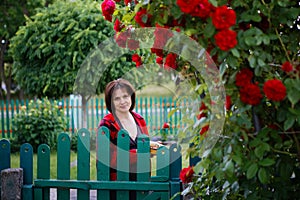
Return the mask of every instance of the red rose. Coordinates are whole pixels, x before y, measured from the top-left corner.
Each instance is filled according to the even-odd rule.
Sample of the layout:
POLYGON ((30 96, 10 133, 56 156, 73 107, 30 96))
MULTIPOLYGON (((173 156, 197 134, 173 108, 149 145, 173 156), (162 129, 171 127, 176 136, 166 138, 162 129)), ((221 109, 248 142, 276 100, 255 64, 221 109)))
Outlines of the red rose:
POLYGON ((142 65, 142 61, 141 57, 137 54, 133 54, 132 57, 132 61, 136 63, 136 67, 138 67, 142 65))
POLYGON ((193 177, 194 173, 193 167, 189 166, 190 167, 184 168, 180 171, 179 179, 180 178, 183 183, 187 183, 191 182, 193 177))
POLYGON ((112 0, 104 0, 102 4, 101 5, 102 12, 104 17, 105 17, 105 19, 111 22, 112 20, 112 15, 115 9, 115 2, 112 0))
POLYGON ((222 30, 216 34, 215 35, 214 37, 216 44, 221 50, 226 51, 232 48, 233 48, 237 45, 237 41, 236 36, 237 36, 236 32, 228 29, 224 29, 226 30, 222 30))
POLYGON ((240 98, 243 103, 251 105, 258 105, 260 102, 262 98, 262 95, 259 86, 255 84, 251 84, 251 83, 246 85, 240 89, 240 98))
POLYGON ((120 21, 118 20, 120 19, 116 19, 115 23, 114 24, 114 29, 116 32, 120 32, 124 27, 124 25, 122 25, 120 21))
POLYGON ((230 110, 232 102, 231 101, 231 97, 228 95, 226 95, 225 106, 226 110, 230 110))
POLYGON ((253 72, 248 68, 243 68, 243 69, 239 71, 236 75, 236 86, 242 87, 250 83, 251 83, 251 81, 253 77, 253 72))
POLYGON ((124 0, 124 4, 127 6, 131 1, 132 0, 124 0))
POLYGON ((166 129, 170 128, 170 124, 166 122, 163 124, 163 128, 166 129))
POLYGON ((177 55, 173 53, 169 53, 166 58, 165 65, 168 69, 169 68, 177 69, 178 66, 177 65, 176 61, 177 55))
POLYGON ((163 58, 161 57, 157 57, 156 60, 156 62, 161 68, 163 63, 163 58))
POLYGON ((141 8, 136 14, 135 18, 134 18, 137 23, 142 27, 149 27, 151 24, 151 17, 153 17, 149 14, 148 14, 146 9, 145 8, 141 8))
POLYGON ((283 83, 280 80, 276 79, 272 79, 274 80, 270 80, 266 81, 263 87, 263 90, 267 98, 274 101, 282 101, 286 96, 286 88, 283 83))
POLYGON ((193 16, 199 17, 204 19, 208 17, 210 14, 213 7, 208 0, 196 0, 195 3, 195 5, 193 9, 190 14, 193 16))
POLYGON ((199 134, 202 135, 203 135, 208 131, 209 127, 209 125, 205 125, 207 126, 202 127, 199 134))
POLYGON ((185 13, 190 14, 194 9, 196 7, 197 1, 193 0, 177 0, 177 2, 176 2, 182 12, 185 13))
POLYGON ((293 67, 291 63, 287 61, 283 63, 281 67, 283 71, 288 72, 286 73, 293 71, 293 67))
POLYGON ((225 5, 223 6, 218 7, 214 10, 216 11, 212 13, 212 22, 216 29, 227 29, 234 25, 235 25, 236 21, 236 15, 234 10, 230 9, 226 6, 225 5))
POLYGON ((164 56, 163 49, 151 48, 151 52, 155 54, 160 57, 163 57, 164 56))

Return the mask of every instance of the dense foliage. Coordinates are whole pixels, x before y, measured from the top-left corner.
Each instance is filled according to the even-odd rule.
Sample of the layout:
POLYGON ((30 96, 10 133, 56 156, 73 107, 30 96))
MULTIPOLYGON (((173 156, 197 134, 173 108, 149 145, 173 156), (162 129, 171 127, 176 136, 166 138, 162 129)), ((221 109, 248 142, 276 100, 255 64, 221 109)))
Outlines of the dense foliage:
POLYGON ((54 101, 45 98, 42 100, 36 100, 35 103, 32 99, 28 104, 28 106, 22 106, 19 113, 15 115, 13 120, 12 127, 15 133, 15 137, 13 138, 11 143, 15 150, 19 150, 20 146, 25 143, 30 143, 35 151, 36 152, 39 145, 44 143, 49 145, 53 150, 56 146, 58 134, 66 131, 67 123, 63 111, 58 107, 58 102, 54 101))
MULTIPOLYGON (((204 47, 220 71, 216 78, 221 78, 226 90, 226 102, 222 102, 227 110, 222 134, 213 149, 208 154, 200 154, 202 147, 216 127, 209 126, 212 112, 211 108, 215 103, 205 88, 205 77, 194 76, 197 81, 191 81, 195 93, 199 93, 199 88, 203 88, 201 96, 202 100, 198 110, 192 109, 183 117, 187 125, 181 133, 182 138, 191 135, 191 140, 195 145, 189 150, 192 155, 198 154, 203 159, 193 169, 194 174, 192 178, 190 168, 183 171, 188 173, 186 179, 182 173, 180 177, 191 185, 185 190, 195 198, 213 199, 296 199, 300 191, 300 101, 299 28, 299 18, 300 10, 298 1, 276 0, 173 0, 150 1, 105 0, 101 5, 103 14, 107 20, 114 23, 117 34, 117 42, 121 45, 127 42, 127 48, 134 46, 137 50, 141 41, 133 41, 129 33, 134 32, 134 28, 156 27, 158 31, 154 33, 154 40, 153 47, 161 46, 161 48, 150 48, 154 56, 153 62, 167 69, 172 68, 182 74, 191 73, 197 74, 191 63, 184 62, 184 57, 164 50, 174 33, 166 31, 159 35, 159 28, 164 28, 185 34, 204 47)), ((194 54, 193 49, 180 49, 185 55, 194 54)), ((142 54, 139 59, 135 58, 138 66, 144 62, 142 54)), ((209 70, 209 62, 203 66, 209 70)))
MULTIPOLYGON (((75 79, 82 64, 90 53, 103 41, 113 36, 113 29, 111 24, 107 23, 100 14, 100 6, 94 1, 86 0, 88 1, 58 1, 44 8, 39 9, 35 15, 26 19, 26 25, 20 27, 15 36, 11 39, 10 48, 10 52, 14 61, 13 68, 15 79, 27 95, 42 97, 46 96, 57 98, 68 95, 73 93, 75 79)), ((117 78, 134 66, 131 60, 131 55, 127 54, 122 56, 112 65, 104 71, 97 70, 102 66, 93 66, 94 72, 87 68, 83 73, 89 75, 100 71, 104 75, 97 88, 92 94, 99 93, 104 87, 107 81, 117 78)), ((80 90, 83 94, 87 90, 86 85, 83 83, 75 86, 85 88, 80 90)))
POLYGON ((41 7, 45 7, 54 0, 22 0, 18 1, 12 0, 2 0, 0 6, 0 42, 1 40, 0 47, 0 75, 1 85, 0 94, 0 98, 6 97, 9 101, 11 93, 15 93, 19 89, 16 85, 15 81, 13 80, 12 73, 12 59, 10 55, 9 57, 8 51, 10 40, 10 38, 14 36, 20 26, 24 25, 25 21, 25 16, 33 16, 36 12, 35 8, 41 7))

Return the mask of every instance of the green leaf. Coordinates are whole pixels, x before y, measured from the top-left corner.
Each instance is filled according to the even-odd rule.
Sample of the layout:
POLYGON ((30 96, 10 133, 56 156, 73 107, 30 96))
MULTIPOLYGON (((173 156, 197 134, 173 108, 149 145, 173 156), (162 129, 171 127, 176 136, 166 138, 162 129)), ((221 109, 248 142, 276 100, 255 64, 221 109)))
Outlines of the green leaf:
POLYGON ((256 174, 258 170, 258 164, 256 163, 252 163, 254 164, 251 164, 246 173, 247 179, 249 179, 253 178, 256 174))
POLYGON ((254 152, 256 156, 260 159, 262 159, 265 153, 265 152, 270 151, 270 145, 266 143, 263 143, 261 144, 255 148, 254 152))
POLYGON ((260 161, 259 162, 258 164, 265 167, 270 166, 274 164, 275 164, 275 160, 274 160, 270 158, 266 158, 260 161))
POLYGON ((206 38, 210 38, 214 35, 215 31, 215 28, 213 24, 212 25, 212 21, 213 20, 209 19, 207 24, 205 27, 204 32, 203 30, 204 35, 206 38))
POLYGON ((218 2, 215 0, 209 0, 210 3, 215 7, 219 6, 218 5, 218 2))
POLYGON ((284 129, 285 131, 289 129, 294 125, 295 121, 295 117, 290 116, 287 118, 288 119, 284 121, 284 129))
POLYGON ((254 55, 250 55, 248 58, 249 63, 252 68, 254 68, 256 65, 256 59, 254 55))
POLYGON ((239 58, 240 56, 240 55, 239 51, 235 48, 234 48, 232 49, 231 50, 232 53, 235 57, 239 58))
POLYGON ((268 182, 268 179, 269 177, 265 168, 260 168, 258 172, 258 177, 260 181, 260 182, 264 184, 268 182))

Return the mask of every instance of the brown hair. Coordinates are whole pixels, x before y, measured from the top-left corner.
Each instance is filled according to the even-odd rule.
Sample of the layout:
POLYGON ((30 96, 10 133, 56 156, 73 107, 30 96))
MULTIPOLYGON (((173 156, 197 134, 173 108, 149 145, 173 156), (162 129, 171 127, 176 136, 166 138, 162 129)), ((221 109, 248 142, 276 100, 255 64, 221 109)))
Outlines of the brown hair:
POLYGON ((132 104, 129 110, 131 111, 134 109, 135 105, 135 99, 136 97, 134 88, 129 81, 128 81, 124 79, 119 79, 112 81, 107 84, 105 90, 105 100, 106 106, 109 111, 109 112, 113 113, 112 110, 113 110, 112 105, 112 95, 115 89, 120 89, 125 88, 129 95, 131 95, 131 100, 132 104))

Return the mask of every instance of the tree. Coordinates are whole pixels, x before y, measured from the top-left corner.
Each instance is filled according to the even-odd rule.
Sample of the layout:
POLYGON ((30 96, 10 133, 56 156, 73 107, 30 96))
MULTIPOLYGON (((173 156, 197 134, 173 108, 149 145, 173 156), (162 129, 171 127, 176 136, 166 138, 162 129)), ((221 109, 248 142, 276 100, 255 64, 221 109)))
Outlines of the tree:
MULTIPOLYGON (((190 80, 193 86, 189 88, 202 99, 198 109, 182 110, 186 124, 183 130, 178 133, 186 139, 190 136, 190 142, 195 143, 189 150, 190 154, 202 157, 200 162, 193 166, 194 176, 187 190, 195 199, 296 199, 300 184, 300 171, 299 167, 300 153, 300 99, 299 80, 300 76, 299 57, 299 5, 298 1, 264 0, 191 0, 131 1, 121 1, 105 0, 102 4, 103 14, 107 20, 123 28, 117 31, 121 34, 126 30, 141 28, 146 30, 150 27, 157 27, 146 40, 154 40, 151 50, 157 57, 156 63, 167 65, 182 74, 196 74, 190 80), (227 110, 226 115, 215 116, 220 118, 224 117, 225 122, 222 128, 222 135, 217 135, 221 126, 211 126, 214 121, 214 110, 218 104, 225 105, 221 109, 227 110), (214 63, 220 72, 212 74, 210 81, 218 84, 210 89, 205 77, 214 67, 214 63), (215 98, 213 89, 221 86, 225 84, 226 100, 221 95, 215 98), (203 149, 213 136, 217 143, 209 149, 203 149), (195 67, 194 63, 203 65, 204 74, 195 67), (188 36, 191 40, 178 36, 174 30, 188 36), (208 54, 203 54, 203 48, 198 51, 196 43, 206 50, 208 54)), ((180 177, 191 176, 187 173, 180 177)))
POLYGON ((0 42, 1 40, 0 47, 0 73, 1 85, 2 89, 0 90, 0 94, 2 97, 6 96, 9 101, 11 94, 11 90, 13 90, 12 85, 14 82, 12 76, 12 58, 8 54, 8 47, 10 42, 10 38, 15 34, 19 26, 24 25, 25 21, 25 16, 29 16, 35 14, 35 8, 47 6, 51 1, 39 0, 25 0, 19 1, 9 0, 5 0, 1 3, 0 10, 0 42), (7 94, 3 94, 4 91, 7 94))
POLYGON ((119 59, 112 63, 110 67, 100 71, 101 67, 94 66, 90 68, 81 65, 93 60, 85 57, 92 56, 99 49, 98 45, 113 36, 113 28, 111 24, 104 20, 101 14, 100 7, 96 1, 58 1, 46 8, 39 9, 36 15, 26 19, 26 25, 19 28, 15 36, 11 39, 10 52, 14 61, 13 70, 16 80, 26 94, 30 96, 41 97, 58 98, 72 94, 76 91, 80 95, 82 95, 82 105, 85 106, 90 97, 101 92, 108 81, 117 78, 134 66, 132 62, 130 53, 120 55, 119 59), (96 90, 90 91, 91 83, 87 83, 89 75, 100 76, 101 74, 102 79, 96 83, 96 90), (79 84, 74 83, 79 72, 79 69, 85 70, 82 74, 87 79, 79 84), (78 87, 83 88, 79 90, 78 87))

